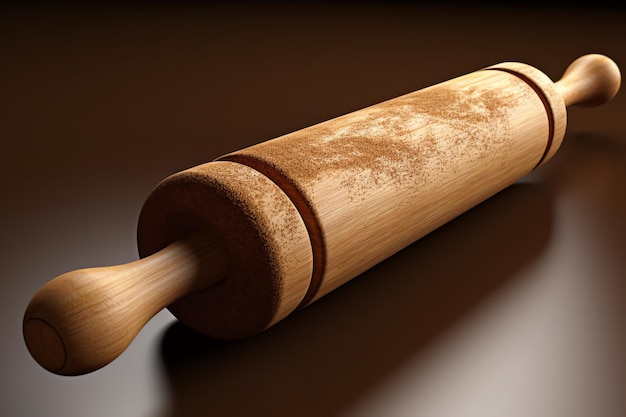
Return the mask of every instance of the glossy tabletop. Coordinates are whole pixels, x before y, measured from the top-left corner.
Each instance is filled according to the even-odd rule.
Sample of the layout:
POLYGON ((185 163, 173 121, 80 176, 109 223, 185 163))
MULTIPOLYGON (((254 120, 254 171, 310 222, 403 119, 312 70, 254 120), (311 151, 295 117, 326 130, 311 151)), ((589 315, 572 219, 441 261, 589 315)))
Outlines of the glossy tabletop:
POLYGON ((440 6, 370 3, 230 4, 156 2, 65 4, 18 2, 0 5, 0 176, 1 366, 0 415, 8 417, 139 416, 153 417, 226 416, 454 416, 613 417, 626 415, 626 90, 601 108, 569 108, 569 125, 562 148, 550 163, 329 295, 255 338, 229 343, 206 340, 189 332, 165 310, 154 318, 120 358, 99 371, 79 377, 61 377, 45 371, 30 357, 22 338, 22 316, 29 299, 47 281, 68 270, 135 261, 136 218, 147 195, 163 177, 227 153, 499 62, 519 61, 534 65, 555 80, 572 60, 585 53, 604 53, 626 70, 626 12, 619 8, 440 6))

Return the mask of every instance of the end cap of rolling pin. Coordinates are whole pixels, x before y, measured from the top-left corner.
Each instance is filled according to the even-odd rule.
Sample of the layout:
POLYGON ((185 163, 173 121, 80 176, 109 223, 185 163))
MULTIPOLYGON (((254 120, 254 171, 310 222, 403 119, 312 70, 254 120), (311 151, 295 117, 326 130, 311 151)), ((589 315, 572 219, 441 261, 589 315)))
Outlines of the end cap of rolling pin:
POLYGON ((563 98, 566 105, 596 106, 604 103, 612 99, 619 90, 621 82, 621 76, 620 71, 616 63, 608 57, 598 54, 589 54, 580 57, 570 64, 559 81, 554 84, 563 98))
POLYGON ((181 298, 199 291, 204 291, 224 279, 227 273, 227 265, 221 243, 210 235, 199 233, 180 238, 152 255, 136 261, 121 265, 76 270, 61 275, 44 285, 32 298, 26 309, 23 322, 23 334, 26 345, 33 358, 45 369, 59 375, 81 375, 103 367, 122 354, 145 324, 163 308, 181 298))
POLYGON ((65 366, 67 357, 65 346, 61 337, 54 327, 45 321, 40 319, 29 319, 24 323, 23 332, 25 341, 30 352, 34 359, 43 367, 53 372, 57 372, 65 366))

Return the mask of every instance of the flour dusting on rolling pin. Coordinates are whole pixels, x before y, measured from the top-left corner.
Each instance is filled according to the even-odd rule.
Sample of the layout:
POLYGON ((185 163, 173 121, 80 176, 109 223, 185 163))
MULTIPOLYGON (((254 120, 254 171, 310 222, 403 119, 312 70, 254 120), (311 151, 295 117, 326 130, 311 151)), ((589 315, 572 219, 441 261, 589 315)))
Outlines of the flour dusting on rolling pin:
POLYGON ((556 84, 533 66, 512 62, 495 65, 218 158, 214 161, 177 173, 163 180, 147 198, 140 215, 138 229, 139 260, 126 265, 70 271, 47 283, 31 300, 24 317, 23 327, 25 342, 34 359, 51 372, 64 375, 85 374, 106 365, 122 353, 149 319, 165 307, 190 329, 214 338, 237 339, 253 336, 324 295, 511 184, 550 160, 561 144, 566 130, 566 105, 601 105, 618 93, 621 77, 617 65, 606 56, 591 54, 575 60, 556 84))

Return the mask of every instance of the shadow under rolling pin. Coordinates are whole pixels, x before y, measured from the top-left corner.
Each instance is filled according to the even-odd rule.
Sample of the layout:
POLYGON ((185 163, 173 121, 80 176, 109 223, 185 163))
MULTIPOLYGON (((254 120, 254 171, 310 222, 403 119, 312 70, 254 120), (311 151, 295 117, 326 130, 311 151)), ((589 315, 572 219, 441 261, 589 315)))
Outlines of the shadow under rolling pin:
POLYGON ((609 100, 618 92, 621 77, 617 65, 605 56, 593 54, 580 57, 569 66, 561 80, 555 83, 531 65, 509 62, 495 65, 218 158, 213 161, 170 176, 159 184, 143 205, 138 224, 138 244, 141 260, 124 265, 68 272, 47 283, 32 299, 23 318, 24 339, 31 354, 46 370, 63 375, 78 375, 101 368, 121 354, 148 320, 165 307, 191 329, 214 338, 239 339, 258 333, 319 298, 438 227, 510 185, 553 157, 565 135, 567 105, 599 105, 609 100))

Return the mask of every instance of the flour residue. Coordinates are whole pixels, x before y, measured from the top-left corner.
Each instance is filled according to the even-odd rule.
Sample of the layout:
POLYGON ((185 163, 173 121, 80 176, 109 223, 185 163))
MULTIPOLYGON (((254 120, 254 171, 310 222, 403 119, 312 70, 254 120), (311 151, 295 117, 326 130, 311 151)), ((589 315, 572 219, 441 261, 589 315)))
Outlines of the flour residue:
POLYGON ((257 160, 262 160, 287 178, 306 194, 307 190, 316 189, 315 184, 331 179, 333 183, 345 189, 353 202, 361 201, 384 186, 398 189, 408 182, 422 184, 447 171, 459 169, 457 160, 466 164, 481 159, 492 158, 506 150, 510 132, 507 114, 519 98, 505 91, 481 88, 474 85, 453 89, 442 84, 397 98, 261 144, 237 153, 242 156, 251 155, 257 160))

